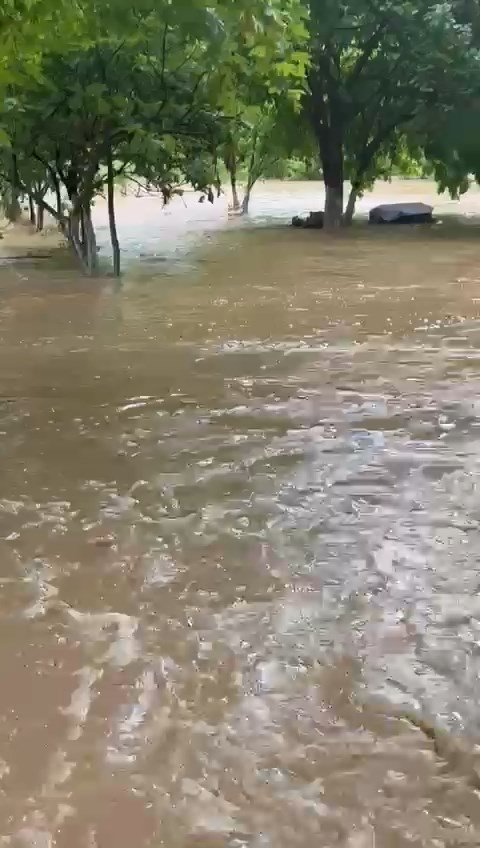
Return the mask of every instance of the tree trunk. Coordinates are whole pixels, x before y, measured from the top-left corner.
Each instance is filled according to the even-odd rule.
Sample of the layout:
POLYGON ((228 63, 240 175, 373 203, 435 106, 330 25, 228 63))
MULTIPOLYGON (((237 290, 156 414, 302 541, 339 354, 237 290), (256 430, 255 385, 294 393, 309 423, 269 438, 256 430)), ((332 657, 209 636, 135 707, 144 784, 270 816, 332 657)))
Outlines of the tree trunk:
POLYGON ((85 220, 83 207, 80 211, 79 222, 79 240, 81 248, 82 254, 84 257, 86 253, 86 245, 85 224, 85 220))
POLYGON ((338 184, 333 185, 326 183, 325 188, 324 230, 330 231, 335 230, 341 227, 343 219, 343 187, 338 184))
POLYGON ((67 222, 62 201, 60 185, 58 180, 55 175, 53 182, 54 182, 54 186, 56 202, 56 208, 58 224, 58 228, 63 235, 66 235, 67 231, 67 222))
POLYGON ((57 214, 60 221, 63 216, 63 211, 61 193, 60 185, 57 179, 55 179, 55 186, 54 184, 56 201, 57 214))
POLYGON ((115 277, 119 277, 121 268, 120 249, 116 225, 114 199, 114 174, 111 147, 107 156, 107 187, 108 211, 110 235, 113 257, 113 272, 115 277))
POLYGON ((318 138, 325 190, 324 229, 331 231, 340 228, 343 222, 344 180, 344 164, 342 132, 340 126, 335 126, 333 114, 331 118, 333 124, 329 126, 322 126, 318 138))
POLYGON ((252 186, 247 185, 244 197, 241 206, 241 215, 248 215, 251 195, 252 186))
POLYGON ((80 213, 73 209, 68 219, 68 225, 66 233, 69 243, 85 274, 88 274, 88 268, 86 262, 84 253, 85 253, 81 240, 80 233, 80 213))
POLYGON ((234 130, 234 132, 230 132, 224 149, 224 163, 230 179, 232 199, 232 205, 233 211, 239 211, 241 206, 238 194, 237 185, 237 149, 234 130))
POLYGON ((85 245, 84 248, 84 257, 88 275, 93 277, 96 273, 98 268, 98 258, 95 231, 93 225, 91 215, 91 208, 90 205, 83 207, 83 221, 85 245))
POLYGON ((356 201, 358 197, 358 188, 353 184, 351 188, 343 219, 344 226, 350 226, 352 223, 355 209, 356 201))
POLYGON ((12 153, 10 167, 10 177, 9 181, 11 186, 8 201, 5 206, 5 216, 9 222, 14 223, 20 219, 21 215, 21 208, 19 200, 19 178, 18 173, 17 158, 15 154, 12 153))
POLYGON ((240 210, 240 206, 241 206, 238 194, 237 184, 236 177, 236 172, 230 172, 230 176, 232 196, 233 206, 233 210, 236 211, 240 210))
POLYGON ((343 148, 341 142, 335 139, 331 139, 328 151, 326 155, 322 155, 325 192, 324 229, 332 231, 341 227, 343 220, 344 184, 343 157, 343 148))
POLYGON ((44 208, 41 204, 37 204, 36 219, 36 228, 37 232, 43 231, 44 225, 44 208))
POLYGON ((15 223, 20 219, 21 215, 21 208, 16 190, 12 187, 11 193, 6 204, 5 209, 5 216, 10 223, 15 223))
POLYGON ((30 195, 28 195, 29 207, 29 212, 30 222, 34 227, 36 224, 36 220, 37 222, 35 211, 34 198, 30 195))
POLYGON ((242 203, 241 212, 242 215, 248 215, 252 190, 258 178, 259 172, 256 159, 258 136, 258 131, 256 127, 253 132, 252 143, 252 149, 248 169, 247 183, 244 198, 242 203))
POLYGON ((73 251, 81 266, 84 273, 88 276, 94 276, 97 270, 98 262, 95 233, 92 222, 90 206, 79 209, 74 206, 68 220, 67 237, 73 251), (83 234, 80 235, 81 229, 83 234))

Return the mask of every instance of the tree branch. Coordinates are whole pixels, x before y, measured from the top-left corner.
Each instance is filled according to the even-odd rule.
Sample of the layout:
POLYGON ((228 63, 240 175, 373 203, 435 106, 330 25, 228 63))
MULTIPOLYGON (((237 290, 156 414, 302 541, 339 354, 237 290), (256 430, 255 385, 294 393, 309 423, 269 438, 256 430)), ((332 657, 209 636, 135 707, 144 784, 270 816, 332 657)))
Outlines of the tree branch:
POLYGON ((351 88, 357 81, 379 43, 382 34, 387 26, 387 21, 383 20, 378 25, 370 37, 363 46, 362 53, 358 58, 350 74, 347 76, 346 83, 347 88, 351 88))

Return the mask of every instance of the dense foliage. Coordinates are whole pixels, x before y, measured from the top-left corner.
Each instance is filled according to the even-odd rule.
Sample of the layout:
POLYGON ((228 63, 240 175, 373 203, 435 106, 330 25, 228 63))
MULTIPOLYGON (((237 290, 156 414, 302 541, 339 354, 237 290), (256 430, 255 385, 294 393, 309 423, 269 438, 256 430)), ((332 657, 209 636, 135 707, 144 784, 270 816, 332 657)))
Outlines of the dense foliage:
POLYGON ((333 227, 341 223, 344 211, 343 188, 345 176, 351 179, 352 191, 347 218, 351 216, 355 197, 376 175, 379 161, 387 154, 394 155, 404 136, 416 122, 432 128, 435 117, 455 108, 459 97, 470 84, 478 63, 473 24, 465 5, 424 0, 349 0, 339 3, 328 0, 304 0, 309 12, 309 33, 310 63, 305 107, 318 142, 323 168, 326 191, 326 224, 333 227))
MULTIPOLYGON (((77 15, 71 22, 66 18, 62 40, 40 42, 32 60, 32 73, 16 76, 17 61, 12 51, 9 74, 3 78, 3 99, 0 117, 2 152, 0 171, 10 217, 19 213, 18 196, 27 194, 41 210, 47 210, 57 221, 87 274, 96 272, 97 254, 91 211, 95 196, 107 192, 115 274, 120 273, 120 255, 115 223, 114 184, 117 177, 129 177, 161 191, 166 201, 185 182, 205 192, 210 199, 219 188, 218 161, 237 110, 237 89, 250 90, 252 104, 290 96, 290 86, 300 85, 304 72, 304 57, 292 44, 304 30, 296 0, 218 0, 207 5, 203 0, 141 0, 133 6, 123 0, 108 0, 102 4, 83 0, 76 5, 77 15)), ((12 25, 17 35, 26 37, 20 16, 12 25)))
POLYGON ((186 183, 202 191, 211 201, 220 190, 221 175, 228 175, 234 208, 247 212, 253 186, 263 176, 313 175, 322 172, 326 190, 325 223, 330 228, 352 221, 356 198, 378 178, 410 169, 418 162, 454 193, 467 186, 469 173, 480 179, 477 129, 480 124, 480 16, 475 5, 463 0, 440 3, 432 0, 238 0, 110 0, 4 0, 0 17, 0 183, 5 211, 12 220, 20 214, 20 197, 29 198, 31 219, 41 228, 44 210, 54 217, 86 273, 96 272, 97 254, 91 207, 99 193, 107 197, 115 274, 120 274, 120 252, 115 221, 115 183, 128 180, 159 190, 166 201, 186 183), (351 193, 345 206, 343 192, 345 179, 351 181, 351 193))

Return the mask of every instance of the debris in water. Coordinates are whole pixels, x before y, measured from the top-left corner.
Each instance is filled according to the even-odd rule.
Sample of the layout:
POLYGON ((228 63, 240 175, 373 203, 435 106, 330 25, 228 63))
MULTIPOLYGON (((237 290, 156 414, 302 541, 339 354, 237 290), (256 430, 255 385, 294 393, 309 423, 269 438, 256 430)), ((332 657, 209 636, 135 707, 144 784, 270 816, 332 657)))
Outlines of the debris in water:
POLYGON ((94 545, 100 548, 110 548, 114 546, 116 541, 115 537, 109 534, 108 535, 98 536, 90 540, 90 544, 94 545))

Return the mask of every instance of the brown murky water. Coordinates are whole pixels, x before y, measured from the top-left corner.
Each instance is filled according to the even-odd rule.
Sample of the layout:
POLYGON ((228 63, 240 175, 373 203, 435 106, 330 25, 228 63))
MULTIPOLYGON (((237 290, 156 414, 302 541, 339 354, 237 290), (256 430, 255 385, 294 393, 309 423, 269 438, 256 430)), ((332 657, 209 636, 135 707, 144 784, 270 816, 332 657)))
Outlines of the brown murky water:
MULTIPOLYGON (((331 241, 316 233, 232 225, 222 231, 202 218, 196 230, 210 229, 208 245, 173 262, 133 261, 122 291, 105 282, 88 283, 49 263, 4 267, 0 276, 0 844, 23 848, 256 848, 454 846, 480 844, 479 762, 480 720, 480 230, 463 224, 417 229, 359 230, 331 241)), ((259 218, 276 202, 266 192, 256 201, 259 218)), ((300 206, 301 189, 287 189, 300 206)))

